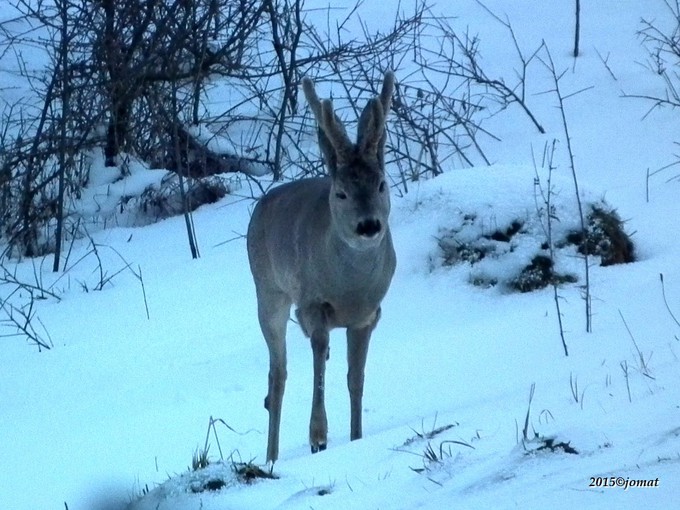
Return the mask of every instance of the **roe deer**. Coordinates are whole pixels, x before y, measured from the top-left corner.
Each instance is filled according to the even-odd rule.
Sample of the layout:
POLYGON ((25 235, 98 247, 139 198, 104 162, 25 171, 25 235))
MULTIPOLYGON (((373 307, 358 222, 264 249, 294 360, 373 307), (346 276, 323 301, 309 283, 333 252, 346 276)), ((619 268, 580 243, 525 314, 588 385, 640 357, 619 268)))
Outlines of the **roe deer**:
POLYGON ((270 366, 265 406, 269 414, 267 461, 273 463, 278 457, 281 410, 286 378, 286 327, 292 303, 297 306, 296 315, 304 334, 310 338, 313 352, 314 385, 309 435, 312 454, 327 448, 327 420, 324 402, 325 370, 329 352, 329 329, 346 327, 348 367, 347 381, 351 406, 351 440, 362 437, 362 400, 365 364, 370 337, 380 317, 380 304, 388 289, 396 266, 396 259, 388 224, 390 201, 384 170, 385 118, 389 111, 394 84, 394 74, 386 72, 380 96, 370 99, 359 119, 357 144, 351 142, 341 121, 335 114, 330 100, 319 101, 311 80, 303 79, 303 90, 317 122, 319 143, 330 177, 309 178, 281 185, 262 197, 253 211, 247 234, 247 246, 250 265, 256 288, 259 322, 269 350, 270 366))

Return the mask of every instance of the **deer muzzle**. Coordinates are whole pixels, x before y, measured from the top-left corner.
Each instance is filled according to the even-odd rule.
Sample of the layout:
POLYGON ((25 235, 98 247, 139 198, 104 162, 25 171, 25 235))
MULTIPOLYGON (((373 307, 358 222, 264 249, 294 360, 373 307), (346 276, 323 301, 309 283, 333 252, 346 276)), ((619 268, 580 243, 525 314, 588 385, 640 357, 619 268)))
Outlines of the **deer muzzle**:
POLYGON ((369 239, 373 238, 377 236, 381 233, 382 229, 382 225, 380 220, 376 218, 369 218, 363 220, 358 223, 356 228, 356 232, 360 237, 369 239))

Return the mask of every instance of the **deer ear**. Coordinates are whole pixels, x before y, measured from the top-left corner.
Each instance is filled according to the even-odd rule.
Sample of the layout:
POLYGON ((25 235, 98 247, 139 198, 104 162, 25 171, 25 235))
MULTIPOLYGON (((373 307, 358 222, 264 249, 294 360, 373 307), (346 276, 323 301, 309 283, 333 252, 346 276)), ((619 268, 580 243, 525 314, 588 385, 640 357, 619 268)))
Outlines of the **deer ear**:
POLYGON ((357 143, 360 153, 370 155, 377 157, 384 144, 384 116, 381 103, 377 97, 370 100, 359 118, 357 143))
POLYGON ((373 155, 377 158, 381 168, 384 169, 384 149, 386 141, 386 134, 385 125, 386 119, 391 107, 391 101, 394 90, 394 74, 390 71, 386 71, 380 95, 370 100, 361 115, 358 128, 358 144, 362 153, 373 155))
POLYGON ((319 145, 330 174, 333 176, 339 164, 350 159, 353 147, 348 137, 344 126, 340 120, 334 112, 332 104, 330 100, 320 101, 314 89, 314 85, 310 79, 306 78, 303 81, 303 90, 319 127, 318 131, 319 145))
MULTIPOLYGON (((382 107, 383 119, 383 124, 385 123, 391 109, 393 92, 394 94, 395 78, 393 71, 386 71, 384 78, 383 85, 380 96, 380 102, 382 107)), ((387 136, 386 129, 383 128, 383 132, 378 143, 377 153, 380 166, 383 170, 385 166, 384 157, 384 150, 387 136)))
POLYGON ((395 78, 393 71, 387 71, 384 77, 383 86, 380 95, 380 100, 382 107, 384 116, 387 117, 391 108, 391 101, 394 89, 395 78))
POLYGON ((335 177, 338 165, 338 156, 330 141, 321 127, 318 127, 318 140, 320 149, 326 166, 331 177, 335 177))
POLYGON ((353 146, 350 141, 343 123, 335 113, 331 101, 327 99, 321 103, 321 112, 319 126, 319 143, 330 172, 332 176, 338 165, 350 161, 353 151, 353 146))

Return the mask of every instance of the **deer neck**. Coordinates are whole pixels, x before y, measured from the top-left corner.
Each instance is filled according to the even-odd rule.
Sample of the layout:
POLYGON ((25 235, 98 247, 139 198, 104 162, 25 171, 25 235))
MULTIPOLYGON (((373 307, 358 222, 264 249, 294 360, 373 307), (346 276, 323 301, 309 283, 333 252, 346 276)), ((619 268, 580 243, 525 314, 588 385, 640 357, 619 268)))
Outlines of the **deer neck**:
POLYGON ((329 255, 328 260, 337 260, 337 271, 342 274, 353 274, 364 278, 369 275, 374 274, 379 274, 393 250, 391 236, 389 228, 385 233, 380 243, 372 247, 368 247, 360 250, 349 245, 340 237, 335 229, 331 228, 328 233, 326 241, 326 247, 329 255))

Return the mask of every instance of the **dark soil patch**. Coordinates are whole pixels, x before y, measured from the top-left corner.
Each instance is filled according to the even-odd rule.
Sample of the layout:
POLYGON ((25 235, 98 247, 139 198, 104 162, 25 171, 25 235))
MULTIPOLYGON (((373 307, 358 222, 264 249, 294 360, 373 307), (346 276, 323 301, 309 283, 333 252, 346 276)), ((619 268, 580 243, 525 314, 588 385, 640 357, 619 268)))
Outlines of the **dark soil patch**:
POLYGON ((544 444, 536 449, 537 451, 544 450, 549 450, 553 452, 560 450, 570 454, 578 454, 579 452, 574 448, 570 444, 570 442, 555 442, 555 438, 547 438, 543 440, 544 444))
POLYGON ((617 214, 615 210, 593 205, 586 218, 586 232, 571 232, 566 239, 567 243, 577 245, 578 253, 601 256, 601 266, 635 262, 634 244, 624 229, 624 223, 617 214))
POLYGON ((236 463, 233 467, 234 471, 237 476, 238 480, 249 485, 258 479, 277 479, 278 477, 272 473, 274 472, 264 470, 255 464, 251 463, 236 463))
POLYGON ((508 228, 503 231, 499 230, 496 231, 488 237, 489 239, 501 242, 510 242, 511 238, 521 230, 523 223, 515 219, 508 228))
MULTIPOLYGON (((515 219, 506 229, 499 229, 472 242, 460 242, 455 237, 457 232, 453 230, 448 232, 438 239, 438 244, 441 250, 443 257, 443 265, 450 266, 462 262, 466 262, 474 264, 497 251, 497 243, 510 243, 511 239, 522 229, 523 223, 515 219)), ((475 216, 470 215, 466 215, 465 220, 466 224, 471 224, 476 220, 475 216)))
POLYGON ((518 276, 509 282, 511 288, 523 293, 529 292, 547 287, 548 285, 552 285, 564 283, 573 283, 577 281, 576 277, 572 275, 563 275, 555 272, 553 262, 547 255, 538 255, 533 258, 531 263, 522 270, 518 276))
POLYGON ((213 492, 218 491, 223 488, 226 484, 226 482, 220 479, 213 479, 209 480, 199 487, 192 487, 192 491, 195 493, 199 493, 209 491, 213 492))
MULTIPOLYGON (((265 470, 258 466, 250 462, 231 463, 231 469, 238 482, 248 485, 252 484, 258 479, 277 479, 278 477, 268 470, 265 470)), ((218 474, 217 474, 204 481, 198 481, 192 484, 190 488, 191 492, 195 493, 212 492, 218 491, 229 485, 233 485, 233 479, 230 473, 226 479, 218 474)))
MULTIPOLYGON (((571 231, 563 238, 555 240, 555 247, 560 249, 570 245, 575 245, 579 253, 600 257, 600 266, 628 263, 635 261, 635 248, 630 236, 624 231, 624 223, 615 211, 604 202, 588 205, 588 210, 585 220, 585 231, 571 231)), ((480 235, 475 238, 466 229, 474 225, 478 218, 472 214, 466 214, 463 219, 462 226, 457 229, 445 230, 438 241, 443 266, 451 266, 461 263, 475 264, 486 258, 500 258, 513 252, 522 242, 521 236, 516 236, 527 231, 523 221, 517 220, 488 234, 480 235)), ((553 261, 549 255, 549 245, 546 240, 542 245, 529 264, 522 269, 517 275, 509 279, 504 276, 500 282, 497 277, 479 272, 469 280, 474 286, 489 287, 502 284, 513 290, 525 293, 544 288, 551 285, 577 282, 576 275, 556 273, 553 261)))

